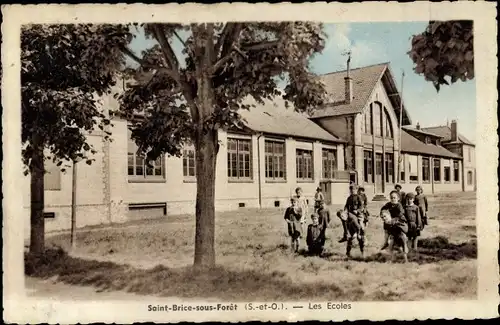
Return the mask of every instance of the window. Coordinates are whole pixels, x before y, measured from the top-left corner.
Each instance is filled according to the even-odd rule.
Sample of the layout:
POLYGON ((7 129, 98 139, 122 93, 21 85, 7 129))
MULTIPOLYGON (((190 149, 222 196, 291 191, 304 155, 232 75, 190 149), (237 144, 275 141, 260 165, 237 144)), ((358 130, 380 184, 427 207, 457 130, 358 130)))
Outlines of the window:
POLYGON ((44 189, 45 190, 50 190, 54 191, 57 190, 61 190, 61 171, 57 164, 52 161, 54 160, 49 159, 45 160, 44 189))
POLYGON ((164 157, 163 155, 159 157, 154 161, 148 162, 143 154, 138 153, 138 148, 134 141, 129 137, 128 148, 128 175, 132 177, 137 180, 142 179, 164 179, 164 169, 165 171, 164 157))
POLYGON ((430 162, 429 158, 424 158, 426 157, 422 158, 422 181, 425 182, 429 182, 430 180, 430 162))
POLYGON ((386 122, 385 125, 386 125, 385 129, 385 133, 384 133, 387 138, 393 138, 393 131, 391 122, 389 114, 385 110, 385 118, 386 122))
POLYGON ((296 176, 298 180, 313 180, 313 168, 312 151, 308 150, 296 149, 296 176))
POLYGON ((425 142, 426 144, 430 144, 431 142, 430 137, 426 136, 425 137, 425 142))
POLYGON ((440 165, 441 160, 439 158, 433 160, 433 178, 435 182, 440 182, 441 180, 441 163, 440 165))
POLYGON ((387 153, 385 154, 385 158, 386 182, 389 183, 394 183, 394 155, 391 153, 387 153))
POLYGON ((183 150, 183 176, 186 178, 194 178, 196 175, 195 154, 195 150, 192 148, 188 148, 183 150))
POLYGON ((382 137, 382 121, 381 110, 382 108, 380 104, 376 103, 373 107, 372 113, 373 115, 373 121, 375 137, 376 136, 382 137))
POLYGON ((459 182, 459 162, 454 160, 453 162, 454 178, 454 182, 459 182))
POLYGON ((371 151, 365 150, 364 153, 364 182, 369 183, 373 182, 373 152, 371 151))
POLYGON ((323 178, 328 179, 334 179, 335 177, 335 172, 337 169, 337 151, 334 149, 323 149, 322 152, 323 175, 323 178))
POLYGON ((472 185, 473 183, 473 175, 472 171, 468 171, 467 174, 467 183, 468 185, 472 185))
POLYGON ((373 134, 372 123, 373 116, 372 115, 372 106, 370 105, 368 109, 365 113, 364 115, 365 133, 368 134, 373 134))
POLYGON ((411 155, 409 155, 409 177, 411 182, 418 182, 418 160, 417 156, 411 155))
POLYGON ((450 182, 450 166, 445 166, 444 169, 444 181, 446 182, 450 182))
POLYGON ((285 150, 285 142, 269 141, 265 141, 265 175, 266 179, 271 180, 286 180, 286 173, 285 150))
POLYGON ((400 182, 405 182, 406 180, 406 175, 405 171, 406 167, 405 162, 405 156, 403 153, 400 158, 400 182))
POLYGON ((471 162, 471 148, 469 147, 467 148, 468 156, 468 162, 471 162))
POLYGON ((244 139, 228 138, 227 164, 228 178, 235 180, 237 179, 242 180, 248 180, 252 179, 251 158, 251 139, 244 139))

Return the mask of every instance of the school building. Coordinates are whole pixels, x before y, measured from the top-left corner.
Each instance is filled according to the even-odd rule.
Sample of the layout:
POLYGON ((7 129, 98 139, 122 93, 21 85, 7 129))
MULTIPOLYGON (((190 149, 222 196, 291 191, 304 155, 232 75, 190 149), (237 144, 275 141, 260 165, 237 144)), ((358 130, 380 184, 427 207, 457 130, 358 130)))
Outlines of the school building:
MULTIPOLYGON (((217 212, 245 208, 276 208, 286 206, 295 188, 300 186, 311 204, 317 187, 322 186, 328 204, 344 204, 350 181, 363 185, 370 199, 384 199, 398 181, 408 192, 420 183, 426 193, 475 190, 475 168, 474 145, 459 133, 455 121, 451 126, 430 128, 411 127, 411 120, 400 98, 388 63, 376 65, 328 74, 321 76, 331 97, 330 104, 310 117, 286 108, 282 99, 277 99, 241 112, 247 127, 243 130, 219 131, 220 147, 217 158, 215 204, 217 212), (400 151, 402 170, 397 170, 400 151), (399 130, 400 114, 404 127, 399 130)), ((196 193, 195 153, 192 147, 185 147, 181 158, 165 155, 148 167, 143 156, 137 154, 137 147, 131 139, 127 121, 115 116, 112 123, 112 142, 105 142, 100 130, 88 134, 89 141, 97 151, 93 165, 78 163, 76 167, 76 203, 77 227, 180 214, 194 214, 196 193)), ((72 168, 64 172, 47 160, 45 180, 46 231, 69 229, 71 224, 72 168)), ((25 222, 25 234, 29 236, 30 178, 26 176, 23 183, 25 222)), ((118 103, 111 95, 103 99, 103 110, 117 111, 118 103)))

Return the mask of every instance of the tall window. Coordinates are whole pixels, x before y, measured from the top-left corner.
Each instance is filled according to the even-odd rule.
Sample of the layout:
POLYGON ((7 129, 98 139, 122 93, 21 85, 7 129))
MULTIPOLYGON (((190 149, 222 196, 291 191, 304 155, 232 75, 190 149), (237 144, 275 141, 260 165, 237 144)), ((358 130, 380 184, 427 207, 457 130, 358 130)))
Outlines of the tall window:
POLYGON ((265 175, 267 179, 272 180, 286 180, 286 173, 285 150, 285 143, 276 141, 269 141, 265 140, 265 175))
POLYGON ((473 183, 473 175, 472 171, 468 171, 467 174, 467 183, 468 185, 472 185, 473 183))
POLYGON ((365 150, 364 153, 364 182, 369 183, 373 182, 373 152, 371 151, 365 150))
POLYGON ((436 182, 440 182, 441 180, 441 161, 438 157, 437 159, 433 159, 433 180, 436 182))
POLYGON ((323 149, 322 152, 323 177, 323 178, 328 179, 334 179, 335 177, 335 172, 337 169, 337 150, 333 149, 323 149))
POLYGON ((235 179, 242 180, 248 180, 252 179, 251 152, 251 139, 244 139, 228 138, 227 164, 228 178, 235 180, 235 179))
POLYGON ((453 162, 454 178, 454 182, 459 182, 459 162, 454 160, 453 162))
POLYGON ((155 160, 148 163, 144 155, 138 153, 138 148, 134 141, 129 138, 128 145, 128 175, 138 180, 143 179, 147 180, 150 179, 164 179, 165 171, 165 162, 164 164, 165 157, 162 155, 155 160))
POLYGON ((372 111, 373 117, 373 121, 375 137, 376 136, 382 137, 382 117, 381 113, 382 107, 380 104, 376 103, 373 106, 373 113, 372 111))
POLYGON ((386 182, 389 183, 393 183, 394 181, 394 155, 391 153, 386 153, 385 156, 386 182))
POLYGON ((430 159, 425 157, 423 157, 422 160, 422 181, 425 182, 429 182, 430 178, 430 159))
POLYGON ((52 191, 61 190, 61 171, 57 164, 53 162, 53 160, 49 159, 51 160, 47 160, 43 163, 45 164, 45 169, 46 173, 44 175, 44 190, 50 190, 52 191))
POLYGON ((444 181, 446 182, 450 182, 451 177, 450 176, 450 166, 445 166, 444 169, 444 181))
POLYGON ((196 176, 195 157, 195 150, 192 148, 188 148, 183 150, 183 176, 186 178, 193 178, 196 176))
POLYGON ((409 155, 409 178, 411 182, 418 182, 418 160, 417 156, 413 155, 409 155))
POLYGON ((313 180, 313 161, 312 156, 313 152, 310 150, 296 149, 296 176, 298 180, 313 180))
POLYGON ((469 147, 467 148, 468 156, 468 162, 471 162, 471 148, 469 147))
POLYGON ((406 180, 406 175, 405 171, 406 167, 405 162, 405 156, 403 153, 401 156, 400 173, 400 182, 405 182, 406 180))
POLYGON ((372 121, 373 117, 372 112, 372 105, 370 105, 367 110, 364 114, 365 133, 368 134, 373 134, 372 121))
POLYGON ((385 125, 386 125, 385 129, 385 133, 384 133, 387 138, 393 138, 393 130, 389 114, 385 110, 385 121, 386 121, 385 125))

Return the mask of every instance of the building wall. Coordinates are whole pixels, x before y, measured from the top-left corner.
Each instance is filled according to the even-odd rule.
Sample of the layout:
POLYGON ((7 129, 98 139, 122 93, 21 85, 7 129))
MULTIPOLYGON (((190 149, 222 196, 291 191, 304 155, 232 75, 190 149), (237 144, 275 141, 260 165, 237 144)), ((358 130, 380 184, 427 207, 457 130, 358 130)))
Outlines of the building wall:
POLYGON ((405 179, 400 182, 404 192, 415 192, 415 188, 419 185, 423 188, 424 192, 429 194, 462 191, 462 186, 463 178, 461 170, 462 170, 462 161, 457 159, 459 171, 459 178, 457 182, 454 181, 453 159, 428 156, 419 155, 417 154, 403 153, 403 163, 405 175, 405 179), (424 157, 429 158, 430 173, 429 181, 425 182, 423 180, 422 162, 424 157), (410 167, 411 157, 415 157, 412 159, 417 162, 416 171, 417 169, 417 180, 410 180, 410 167), (440 163, 440 170, 441 180, 434 180, 434 159, 439 159, 440 163), (450 168, 450 182, 444 182, 444 174, 445 164, 449 164, 450 168))
MULTIPOLYGON (((183 177, 183 158, 168 156, 164 157, 164 178, 140 179, 128 176, 128 156, 129 134, 126 120, 115 118, 112 126, 113 141, 109 143, 103 141, 102 134, 90 136, 89 140, 98 152, 94 157, 96 161, 90 166, 83 162, 78 164, 77 187, 77 226, 116 223, 143 218, 156 217, 166 217, 159 204, 166 204, 167 215, 184 214, 194 214, 196 194, 196 179, 183 177), (151 204, 151 207, 139 210, 129 210, 129 204, 151 204)), ((262 208, 275 207, 278 200, 280 208, 288 205, 296 187, 302 187, 305 196, 312 206, 315 192, 323 176, 322 155, 322 148, 337 148, 337 163, 340 171, 344 166, 344 146, 340 144, 304 140, 289 137, 285 139, 286 180, 281 182, 269 182, 265 176, 265 139, 275 139, 267 136, 232 134, 220 131, 219 138, 221 144, 217 158, 216 183, 215 193, 216 197, 215 207, 217 211, 222 211, 239 209, 241 203, 246 207, 259 208, 259 178, 261 189, 260 193, 262 208), (227 137, 251 139, 251 180, 233 181, 228 178, 227 167, 227 137), (296 152, 298 148, 313 150, 314 179, 310 181, 296 180, 296 152)), ((71 168, 60 177, 60 187, 54 181, 47 183, 59 190, 45 190, 45 212, 56 212, 55 219, 46 219, 47 231, 70 229, 72 173, 71 168)), ((348 190, 348 179, 332 183, 333 204, 343 203, 348 190)), ((25 232, 29 236, 29 176, 24 180, 25 232)))

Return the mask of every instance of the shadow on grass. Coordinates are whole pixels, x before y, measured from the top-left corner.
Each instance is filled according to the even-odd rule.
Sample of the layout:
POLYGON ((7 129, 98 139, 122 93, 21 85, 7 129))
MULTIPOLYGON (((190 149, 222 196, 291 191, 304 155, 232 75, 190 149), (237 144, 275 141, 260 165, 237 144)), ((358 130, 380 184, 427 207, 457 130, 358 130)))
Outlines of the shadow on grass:
POLYGON ((170 268, 160 265, 151 269, 143 270, 110 262, 103 262, 71 257, 60 248, 47 250, 43 256, 36 256, 25 253, 25 275, 40 278, 54 278, 59 282, 72 285, 90 286, 94 287, 99 291, 125 291, 142 295, 159 296, 171 296, 189 298, 216 298, 228 300, 244 301, 253 300, 318 299, 318 297, 334 299, 361 299, 360 291, 347 292, 335 285, 322 283, 308 284, 293 283, 286 273, 277 271, 266 273, 253 270, 230 270, 220 266, 204 271, 200 271, 191 267, 179 268, 170 268))
MULTIPOLYGON (((436 236, 436 237, 420 239, 418 243, 418 255, 413 252, 409 253, 408 258, 410 262, 415 262, 421 264, 434 263, 445 260, 453 260, 458 261, 466 258, 473 259, 477 259, 477 245, 475 239, 465 243, 457 244, 449 243, 448 238, 441 236, 436 236)), ((390 261, 390 254, 386 253, 377 253, 367 257, 364 261, 369 262, 377 262, 384 263, 390 261)), ((402 259, 401 255, 402 254, 396 251, 396 262, 402 259)))

